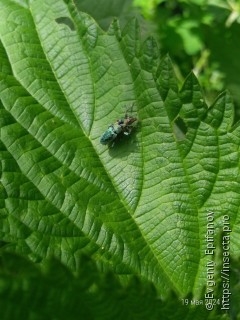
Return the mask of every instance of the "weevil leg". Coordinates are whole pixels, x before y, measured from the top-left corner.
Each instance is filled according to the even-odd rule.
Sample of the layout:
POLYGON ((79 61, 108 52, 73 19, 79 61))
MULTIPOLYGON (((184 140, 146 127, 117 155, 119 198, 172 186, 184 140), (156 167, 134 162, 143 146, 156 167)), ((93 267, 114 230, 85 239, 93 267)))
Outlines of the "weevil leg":
POLYGON ((132 131, 132 128, 130 126, 126 126, 128 127, 125 127, 125 132, 124 130, 123 134, 128 136, 128 134, 129 136, 132 131))

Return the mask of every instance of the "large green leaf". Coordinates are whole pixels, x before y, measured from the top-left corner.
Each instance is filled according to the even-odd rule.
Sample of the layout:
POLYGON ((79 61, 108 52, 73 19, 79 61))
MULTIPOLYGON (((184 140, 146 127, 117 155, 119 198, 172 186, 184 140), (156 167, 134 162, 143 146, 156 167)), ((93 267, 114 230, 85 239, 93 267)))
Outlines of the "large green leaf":
POLYGON ((216 238, 215 245, 220 244, 224 216, 230 217, 231 239, 230 254, 239 258, 239 161, 240 130, 238 125, 232 128, 233 108, 228 94, 222 94, 210 109, 206 105, 196 78, 191 73, 180 92, 168 57, 160 61, 155 41, 150 38, 141 44, 138 24, 133 18, 122 32, 114 20, 107 33, 103 32, 89 15, 78 12, 71 1, 46 0, 12 1, 0 0, 0 36, 2 44, 0 50, 1 150, 1 236, 11 250, 28 255, 37 262, 53 255, 73 270, 78 270, 80 254, 84 253, 91 256, 102 270, 112 269, 122 279, 130 274, 137 274, 153 282, 160 288, 163 296, 171 288, 182 296, 192 291, 198 297, 206 283, 206 263, 212 258, 219 264, 219 255, 209 256, 205 254, 207 225, 209 212, 213 212, 216 238), (109 148, 100 144, 99 138, 109 125, 124 115, 126 107, 133 104, 140 123, 133 134, 109 148))

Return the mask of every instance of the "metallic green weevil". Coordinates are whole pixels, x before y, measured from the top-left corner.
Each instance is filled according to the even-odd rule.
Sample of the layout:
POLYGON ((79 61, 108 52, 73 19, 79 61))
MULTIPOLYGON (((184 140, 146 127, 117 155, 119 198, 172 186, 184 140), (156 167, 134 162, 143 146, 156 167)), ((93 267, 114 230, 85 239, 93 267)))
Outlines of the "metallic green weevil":
POLYGON ((125 118, 118 119, 115 123, 110 125, 108 128, 103 134, 100 139, 100 143, 104 145, 106 145, 114 141, 118 136, 122 134, 126 135, 130 135, 134 127, 133 123, 137 124, 135 123, 139 120, 137 118, 130 116, 126 113, 124 117, 125 118))

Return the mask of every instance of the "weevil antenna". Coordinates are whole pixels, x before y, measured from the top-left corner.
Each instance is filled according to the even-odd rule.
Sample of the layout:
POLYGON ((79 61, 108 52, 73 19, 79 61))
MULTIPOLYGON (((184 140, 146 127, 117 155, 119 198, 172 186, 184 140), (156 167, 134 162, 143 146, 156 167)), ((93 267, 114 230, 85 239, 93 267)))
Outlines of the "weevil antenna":
POLYGON ((126 119, 128 118, 128 114, 130 110, 130 115, 131 115, 133 111, 134 103, 130 106, 130 107, 126 109, 125 118, 126 119))

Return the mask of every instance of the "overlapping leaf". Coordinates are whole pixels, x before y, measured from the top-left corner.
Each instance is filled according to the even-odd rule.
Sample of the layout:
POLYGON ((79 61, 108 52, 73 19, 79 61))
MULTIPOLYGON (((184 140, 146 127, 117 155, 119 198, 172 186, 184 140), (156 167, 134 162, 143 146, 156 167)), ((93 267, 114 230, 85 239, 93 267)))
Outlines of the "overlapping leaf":
POLYGON ((37 266, 27 260, 12 254, 4 254, 0 256, 0 279, 1 283, 0 298, 1 320, 17 320, 23 317, 26 319, 52 319, 52 318, 73 320, 78 319, 93 320, 117 320, 126 319, 145 320, 143 319, 156 320, 163 318, 167 320, 178 319, 190 320, 193 319, 199 320, 203 318, 207 320, 226 320, 226 316, 203 310, 201 305, 195 306, 191 308, 173 293, 166 302, 159 299, 151 283, 142 283, 136 278, 132 279, 127 286, 123 286, 117 281, 112 273, 105 275, 98 271, 95 265, 85 257, 81 257, 81 264, 77 274, 73 274, 64 266, 53 259, 44 264, 44 266, 37 266), (16 303, 19 305, 16 309, 16 303))

